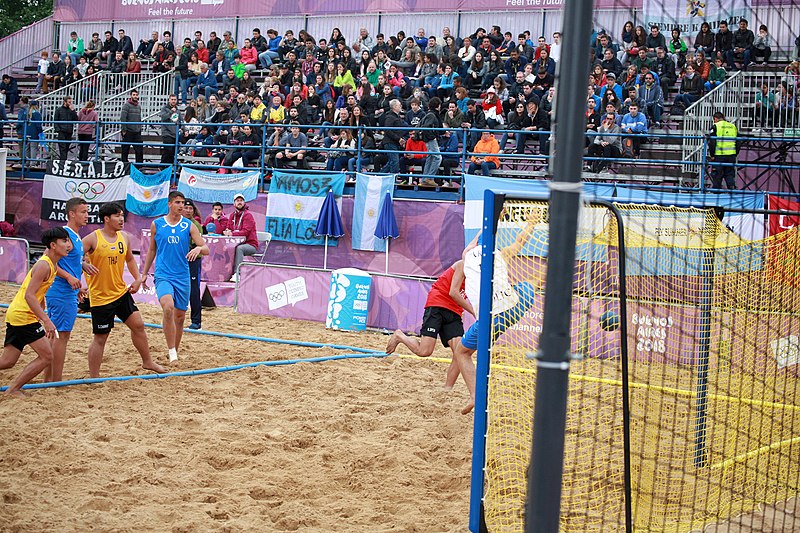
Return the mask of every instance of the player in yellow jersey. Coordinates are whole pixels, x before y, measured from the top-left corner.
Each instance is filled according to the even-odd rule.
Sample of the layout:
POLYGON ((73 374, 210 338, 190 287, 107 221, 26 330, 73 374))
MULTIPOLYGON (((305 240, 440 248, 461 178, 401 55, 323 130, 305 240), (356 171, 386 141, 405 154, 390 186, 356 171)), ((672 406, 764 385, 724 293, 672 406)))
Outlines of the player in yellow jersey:
POLYGON ((21 388, 51 364, 53 353, 50 340, 56 336, 56 328, 43 308, 45 294, 52 284, 56 276, 57 262, 71 251, 72 245, 69 235, 63 227, 46 230, 42 235, 42 242, 46 249, 41 259, 37 261, 28 273, 6 312, 6 333, 3 352, 0 358, 0 369, 12 368, 17 362, 25 346, 30 345, 37 354, 37 358, 27 365, 8 388, 7 394, 18 397, 25 397, 21 388))
POLYGON ((139 290, 142 282, 139 270, 130 248, 130 236, 122 230, 124 223, 124 215, 122 207, 114 202, 101 205, 98 215, 103 221, 103 228, 92 233, 83 238, 82 242, 90 263, 98 269, 97 274, 87 276, 91 309, 93 336, 88 355, 90 377, 99 377, 100 368, 107 339, 114 326, 114 320, 117 316, 130 329, 132 342, 141 356, 143 368, 161 373, 167 371, 152 359, 142 317, 131 296, 139 290), (133 283, 129 286, 122 280, 125 264, 134 278, 133 283))

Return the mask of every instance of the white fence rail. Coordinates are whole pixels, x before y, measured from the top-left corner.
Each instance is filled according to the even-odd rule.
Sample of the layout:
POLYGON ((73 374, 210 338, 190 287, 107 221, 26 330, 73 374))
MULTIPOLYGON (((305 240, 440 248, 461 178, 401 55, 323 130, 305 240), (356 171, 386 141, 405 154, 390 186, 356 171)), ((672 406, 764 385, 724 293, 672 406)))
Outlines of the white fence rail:
POLYGON ((50 16, 26 27, 0 40, 0 75, 10 73, 13 67, 23 63, 26 65, 33 60, 33 53, 51 49, 53 38, 53 18, 50 16))

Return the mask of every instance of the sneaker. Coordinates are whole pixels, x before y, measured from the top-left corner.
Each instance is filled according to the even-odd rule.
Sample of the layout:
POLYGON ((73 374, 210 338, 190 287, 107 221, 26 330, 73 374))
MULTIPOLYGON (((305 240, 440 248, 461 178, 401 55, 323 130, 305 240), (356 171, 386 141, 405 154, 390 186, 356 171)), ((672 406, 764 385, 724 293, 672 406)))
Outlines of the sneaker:
POLYGON ((201 325, 196 323, 191 323, 190 326, 189 325, 187 329, 192 330, 198 330, 202 329, 201 325))
POLYGON ((420 183, 420 185, 430 187, 438 187, 438 184, 432 179, 423 179, 420 183))

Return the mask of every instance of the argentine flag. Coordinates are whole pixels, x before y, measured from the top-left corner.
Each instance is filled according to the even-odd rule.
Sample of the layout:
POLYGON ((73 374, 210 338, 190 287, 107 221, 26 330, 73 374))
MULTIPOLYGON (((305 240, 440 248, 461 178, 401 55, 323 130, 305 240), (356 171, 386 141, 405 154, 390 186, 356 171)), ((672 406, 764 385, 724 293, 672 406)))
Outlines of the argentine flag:
POLYGON ((171 169, 167 168, 153 175, 145 175, 131 164, 130 169, 130 178, 127 186, 126 209, 133 214, 145 217, 155 217, 167 214, 168 210, 168 198, 171 174, 171 169))
POLYGON ((375 238, 375 233, 382 203, 387 192, 393 197, 395 178, 395 174, 370 175, 359 173, 356 176, 356 186, 353 211, 352 246, 353 250, 380 251, 385 251, 386 243, 383 239, 375 238))
POLYGON ((332 190, 335 196, 340 201, 343 191, 346 177, 344 172, 313 172, 293 173, 289 171, 274 170, 271 178, 266 211, 266 230, 272 234, 272 240, 308 245, 325 245, 325 237, 316 235, 315 231, 321 210, 328 191, 332 190))

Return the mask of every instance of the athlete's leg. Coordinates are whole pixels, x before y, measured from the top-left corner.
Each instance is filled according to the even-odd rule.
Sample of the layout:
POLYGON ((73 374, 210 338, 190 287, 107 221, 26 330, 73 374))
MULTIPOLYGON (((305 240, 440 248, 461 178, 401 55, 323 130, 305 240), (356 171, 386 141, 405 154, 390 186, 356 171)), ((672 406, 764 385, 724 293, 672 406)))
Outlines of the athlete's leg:
POLYGON ((100 376, 100 367, 102 362, 105 344, 108 338, 109 333, 105 333, 101 334, 94 334, 88 350, 88 360, 90 377, 95 378, 100 376))
POLYGON ((444 386, 445 390, 452 390, 453 387, 460 373, 460 368, 455 356, 456 349, 462 337, 456 337, 449 340, 448 344, 453 354, 452 359, 447 371, 446 377, 446 381, 444 386))
POLYGON ((419 338, 411 337, 407 335, 398 328, 391 336, 386 351, 387 354, 393 354, 399 344, 405 345, 415 354, 421 357, 428 357, 433 353, 436 342, 436 337, 431 337, 423 336, 419 338))
POLYGON ((176 348, 175 337, 175 309, 173 296, 170 294, 165 294, 159 298, 163 316, 162 325, 163 331, 168 349, 176 348))
POLYGON ((51 343, 52 347, 52 361, 51 366, 45 369, 44 381, 48 382, 62 381, 67 345, 71 335, 71 331, 58 331, 58 337, 53 338, 51 343))
POLYGON ((186 315, 186 310, 182 310, 175 308, 173 312, 174 327, 174 331, 175 349, 178 350, 180 346, 181 341, 184 328, 185 319, 186 315))
POLYGON ((153 360, 150 353, 148 341, 140 311, 135 311, 124 322, 131 332, 131 338, 133 343, 140 355, 142 360, 142 368, 154 371, 160 373, 166 372, 166 369, 153 360))
POLYGON ((51 364, 52 360, 52 348, 50 342, 47 338, 42 337, 28 345, 37 353, 37 358, 27 365, 10 386, 6 393, 12 396, 21 397, 25 396, 21 390, 22 386, 29 382, 51 364))
POLYGON ((15 365, 23 351, 10 344, 4 346, 2 356, 0 356, 0 369, 7 369, 11 368, 15 365))
POLYGON ((460 341, 454 353, 454 359, 457 361, 460 372, 470 394, 470 401, 461 411, 462 414, 467 414, 473 410, 475 402, 476 376, 476 371, 472 356, 477 350, 466 348, 460 341))

